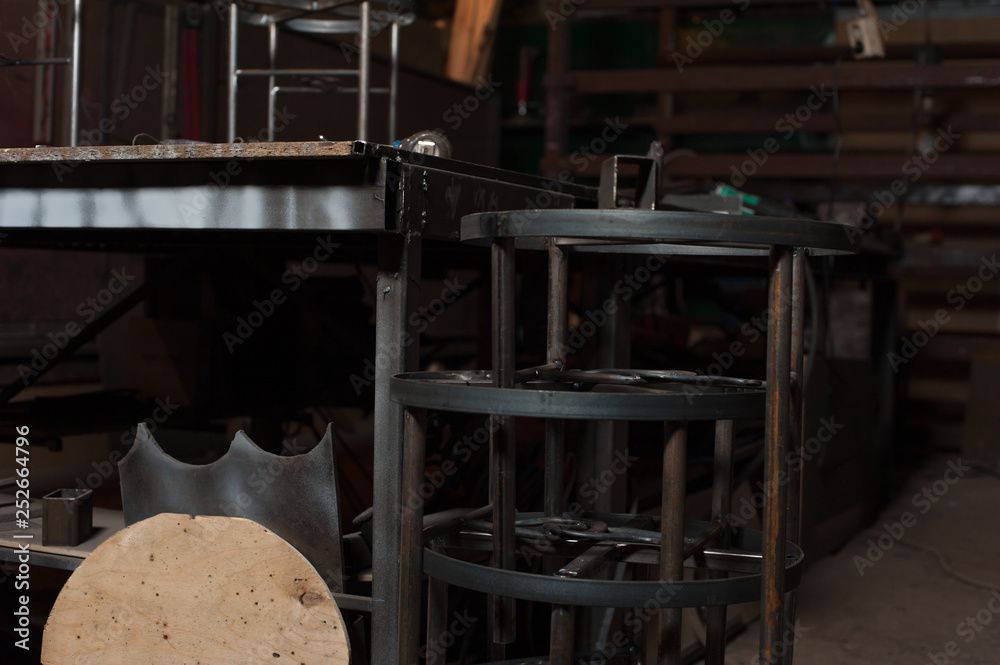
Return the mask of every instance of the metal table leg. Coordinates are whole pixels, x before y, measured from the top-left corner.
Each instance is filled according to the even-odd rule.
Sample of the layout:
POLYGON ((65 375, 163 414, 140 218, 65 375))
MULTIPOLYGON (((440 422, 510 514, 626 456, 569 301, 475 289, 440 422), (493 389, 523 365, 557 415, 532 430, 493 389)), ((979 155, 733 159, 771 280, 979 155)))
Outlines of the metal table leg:
POLYGON ((404 408, 390 399, 390 377, 415 365, 419 346, 415 337, 407 337, 406 317, 415 307, 421 273, 421 241, 418 235, 393 235, 379 238, 378 273, 376 283, 376 327, 374 457, 372 663, 406 662, 398 659, 401 649, 415 638, 403 630, 401 613, 406 611, 399 603, 401 547, 400 512, 402 496, 404 408))

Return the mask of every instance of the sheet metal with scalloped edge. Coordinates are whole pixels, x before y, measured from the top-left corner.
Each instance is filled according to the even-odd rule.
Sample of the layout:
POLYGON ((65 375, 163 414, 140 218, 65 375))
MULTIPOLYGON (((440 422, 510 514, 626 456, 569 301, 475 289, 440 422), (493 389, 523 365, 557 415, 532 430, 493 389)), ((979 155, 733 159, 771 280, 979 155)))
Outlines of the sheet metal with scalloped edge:
POLYGON ((164 452, 144 424, 139 424, 134 445, 119 464, 125 525, 130 525, 160 513, 239 517, 247 518, 271 530, 295 547, 317 570, 334 593, 343 592, 342 546, 338 506, 338 492, 334 458, 332 426, 328 426, 325 436, 311 452, 293 456, 279 456, 263 450, 241 431, 237 433, 228 451, 211 464, 195 465, 180 462, 164 452))

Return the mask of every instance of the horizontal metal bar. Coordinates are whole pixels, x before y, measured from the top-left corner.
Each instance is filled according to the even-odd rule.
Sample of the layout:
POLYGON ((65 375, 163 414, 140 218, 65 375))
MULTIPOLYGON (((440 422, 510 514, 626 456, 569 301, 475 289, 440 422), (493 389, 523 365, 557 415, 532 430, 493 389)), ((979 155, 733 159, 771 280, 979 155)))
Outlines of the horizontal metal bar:
POLYGON ((349 75, 354 76, 358 75, 358 70, 354 69, 237 69, 234 73, 238 76, 333 76, 349 75))
POLYGON ((339 593, 331 593, 331 595, 341 610, 349 610, 369 613, 372 611, 373 599, 370 597, 339 593))

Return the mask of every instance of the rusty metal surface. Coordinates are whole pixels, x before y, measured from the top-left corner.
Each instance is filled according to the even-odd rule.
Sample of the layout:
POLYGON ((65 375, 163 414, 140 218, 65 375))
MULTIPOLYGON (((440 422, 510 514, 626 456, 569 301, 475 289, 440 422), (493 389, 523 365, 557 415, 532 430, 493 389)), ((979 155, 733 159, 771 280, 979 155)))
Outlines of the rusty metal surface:
POLYGON ((763 533, 764 537, 763 551, 762 610, 760 625, 760 661, 765 665, 777 665, 785 648, 782 636, 784 629, 784 594, 786 589, 782 573, 786 548, 786 515, 787 501, 786 458, 789 442, 789 424, 791 357, 791 316, 792 248, 777 247, 772 250, 769 295, 769 321, 775 322, 767 328, 767 401, 765 419, 765 444, 763 533))
POLYGON ((353 141, 333 142, 256 142, 213 144, 182 144, 70 147, 0 148, 0 163, 61 162, 129 161, 194 160, 215 159, 259 159, 301 157, 330 157, 351 155, 353 148, 353 141))
POLYGON ((302 553, 317 570, 336 594, 343 591, 343 559, 338 507, 338 496, 333 449, 332 425, 313 451, 295 456, 279 456, 262 450, 242 432, 238 432, 226 454, 208 465, 192 465, 178 461, 164 452, 143 423, 139 423, 134 445, 119 464, 124 516, 126 526, 160 513, 241 517, 252 520, 273 531, 302 553))

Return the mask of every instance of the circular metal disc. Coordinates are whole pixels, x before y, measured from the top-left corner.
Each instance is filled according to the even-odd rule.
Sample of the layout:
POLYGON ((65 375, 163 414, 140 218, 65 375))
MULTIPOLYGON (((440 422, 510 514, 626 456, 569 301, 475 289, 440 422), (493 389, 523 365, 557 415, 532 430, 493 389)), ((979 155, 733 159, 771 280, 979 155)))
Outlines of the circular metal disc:
POLYGON ((711 386, 711 377, 705 377, 702 386, 698 382, 651 388, 630 386, 602 386, 597 390, 585 392, 562 389, 551 383, 539 383, 536 389, 531 383, 522 388, 506 389, 493 387, 488 371, 467 372, 417 372, 397 375, 391 378, 391 399, 407 406, 445 411, 559 419, 658 421, 671 420, 706 420, 756 418, 762 414, 765 406, 765 392, 763 388, 739 389, 723 389, 711 386))

